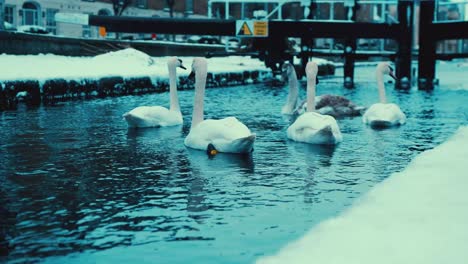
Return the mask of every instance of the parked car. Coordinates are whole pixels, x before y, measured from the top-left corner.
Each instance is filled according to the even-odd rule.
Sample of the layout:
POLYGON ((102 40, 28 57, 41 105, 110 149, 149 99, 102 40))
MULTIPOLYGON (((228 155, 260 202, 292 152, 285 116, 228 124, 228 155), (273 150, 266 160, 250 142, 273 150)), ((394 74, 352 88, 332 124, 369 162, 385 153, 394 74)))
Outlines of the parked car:
POLYGON ((223 41, 225 45, 226 51, 231 52, 238 51, 240 47, 240 43, 241 43, 240 39, 236 38, 229 38, 223 41))
POLYGON ((5 21, 4 22, 4 26, 5 30, 10 31, 15 31, 18 29, 10 23, 5 21))
POLYGON ((189 43, 193 43, 210 44, 221 44, 220 40, 216 37, 214 36, 192 36, 188 38, 187 42, 189 43))
POLYGON ((18 32, 32 33, 37 34, 51 34, 47 29, 41 26, 33 25, 22 25, 24 26, 19 26, 17 29, 18 32))

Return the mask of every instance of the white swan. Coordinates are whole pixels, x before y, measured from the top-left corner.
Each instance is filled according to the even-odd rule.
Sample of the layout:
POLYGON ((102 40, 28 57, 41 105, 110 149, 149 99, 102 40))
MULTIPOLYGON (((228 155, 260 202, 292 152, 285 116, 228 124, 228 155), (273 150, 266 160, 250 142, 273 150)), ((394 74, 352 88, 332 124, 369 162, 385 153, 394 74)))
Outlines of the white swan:
POLYGON ((179 67, 183 69, 187 69, 183 65, 181 60, 175 57, 171 57, 167 63, 169 75, 170 95, 170 109, 160 106, 140 106, 124 114, 123 117, 127 122, 129 127, 133 128, 154 127, 160 127, 180 125, 183 123, 182 115, 180 110, 177 92, 176 75, 176 68, 179 67))
POLYGON ((192 66, 192 71, 191 75, 195 74, 195 95, 192 120, 191 128, 189 133, 183 143, 188 147, 207 151, 210 154, 216 154, 217 152, 238 153, 248 153, 252 151, 256 135, 249 130, 250 129, 234 117, 228 117, 223 119, 217 120, 210 119, 204 120, 204 97, 207 74, 207 62, 205 58, 194 58, 192 66))
POLYGON ((307 112, 299 116, 292 125, 287 128, 287 137, 295 141, 316 144, 336 144, 342 141, 342 134, 336 121, 332 116, 319 114, 315 112, 315 98, 316 78, 318 70, 318 65, 314 62, 309 62, 306 67, 307 83, 307 112))
POLYGON ((362 119, 364 123, 368 124, 373 127, 387 127, 405 124, 406 120, 406 116, 401 110, 399 106, 393 103, 387 103, 385 92, 384 81, 384 75, 387 74, 396 79, 393 73, 393 70, 388 62, 380 62, 376 68, 376 76, 378 89, 379 91, 380 103, 377 103, 370 106, 364 114, 362 119))
MULTIPOLYGON (((330 115, 336 118, 345 117, 360 116, 364 112, 365 108, 357 105, 350 100, 342 96, 329 94, 315 97, 315 111, 321 114, 330 115)), ((287 115, 300 115, 306 112, 307 104, 307 100, 300 102, 298 100, 299 95, 298 88, 298 82, 296 72, 293 65, 289 62, 285 62, 282 67, 283 79, 288 79, 289 91, 286 103, 283 107, 281 113, 287 115)), ((316 79, 316 84, 318 84, 318 79, 316 79)))

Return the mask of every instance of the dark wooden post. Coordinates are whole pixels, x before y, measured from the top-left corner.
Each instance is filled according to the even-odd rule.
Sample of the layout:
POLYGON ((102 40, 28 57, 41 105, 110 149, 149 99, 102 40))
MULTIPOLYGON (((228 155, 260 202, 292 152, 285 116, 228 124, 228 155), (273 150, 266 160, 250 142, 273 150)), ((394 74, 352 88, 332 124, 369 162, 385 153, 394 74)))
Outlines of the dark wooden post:
POLYGON ((435 72, 436 54, 436 40, 434 36, 434 32, 431 32, 433 23, 435 5, 434 1, 420 1, 420 11, 419 34, 419 43, 418 70, 418 88, 421 90, 432 90, 434 87, 435 72))
POLYGON ((288 49, 287 44, 287 40, 285 36, 279 33, 275 32, 271 32, 266 40, 265 54, 265 65, 273 70, 273 74, 279 74, 281 70, 281 66, 284 61, 289 59, 289 56, 286 54, 288 49))
MULTIPOLYGON (((0 88, 0 111, 5 110, 7 107, 7 97, 6 97, 4 89, 0 88)), ((2 83, 0 81, 0 87, 2 87, 2 83)))
MULTIPOLYGON (((354 88, 354 75, 355 57, 354 57, 356 50, 357 42, 356 38, 348 38, 345 40, 344 57, 344 86, 347 88, 354 88)), ((348 18, 353 21, 357 20, 356 19, 356 14, 359 8, 357 0, 347 0, 344 4, 347 9, 348 13, 348 18)))
POLYGON ((412 57, 411 50, 412 52, 413 26, 413 1, 407 0, 399 0, 398 5, 398 17, 400 29, 400 33, 398 37, 399 46, 396 61, 396 78, 397 76, 396 87, 398 89, 411 89, 411 67, 412 57))
POLYGON ((344 86, 347 88, 353 88, 354 86, 354 73, 355 59, 354 55, 356 50, 356 39, 352 38, 354 39, 346 39, 346 41, 344 51, 344 86))

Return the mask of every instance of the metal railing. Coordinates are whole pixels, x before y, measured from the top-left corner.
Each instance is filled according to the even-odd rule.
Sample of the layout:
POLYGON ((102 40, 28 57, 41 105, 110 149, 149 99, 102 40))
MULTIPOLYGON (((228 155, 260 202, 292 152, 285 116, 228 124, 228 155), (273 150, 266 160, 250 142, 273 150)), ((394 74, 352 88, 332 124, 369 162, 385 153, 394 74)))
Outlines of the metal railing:
MULTIPOLYGON (((440 1, 436 1, 435 5, 434 14, 434 18, 433 22, 449 22, 468 21, 468 0, 457 0, 455 1, 446 2, 440 1)), ((443 40, 438 43, 438 49, 440 52, 453 53, 459 53, 468 52, 468 39, 461 39, 455 40, 443 40)))

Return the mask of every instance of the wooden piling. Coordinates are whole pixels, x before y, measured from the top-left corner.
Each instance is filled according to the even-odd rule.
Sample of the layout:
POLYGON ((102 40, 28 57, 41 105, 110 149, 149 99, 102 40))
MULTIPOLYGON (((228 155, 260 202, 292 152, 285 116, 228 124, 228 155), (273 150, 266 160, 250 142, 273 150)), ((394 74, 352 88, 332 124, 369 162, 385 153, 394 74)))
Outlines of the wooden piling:
POLYGON ((355 60, 354 56, 356 49, 356 39, 354 38, 348 38, 346 41, 344 51, 344 86, 347 88, 353 88, 354 86, 354 70, 355 60))
POLYGON ((434 87, 435 72, 436 54, 436 40, 433 32, 431 32, 434 15, 435 4, 434 1, 420 1, 420 11, 419 34, 419 44, 418 67, 418 88, 421 90, 432 90, 434 87))
POLYGON ((411 89, 411 72, 412 50, 413 17, 414 9, 412 0, 399 0, 398 5, 398 16, 400 29, 400 33, 398 37, 398 51, 396 61, 396 74, 397 80, 394 88, 401 89, 411 89))

